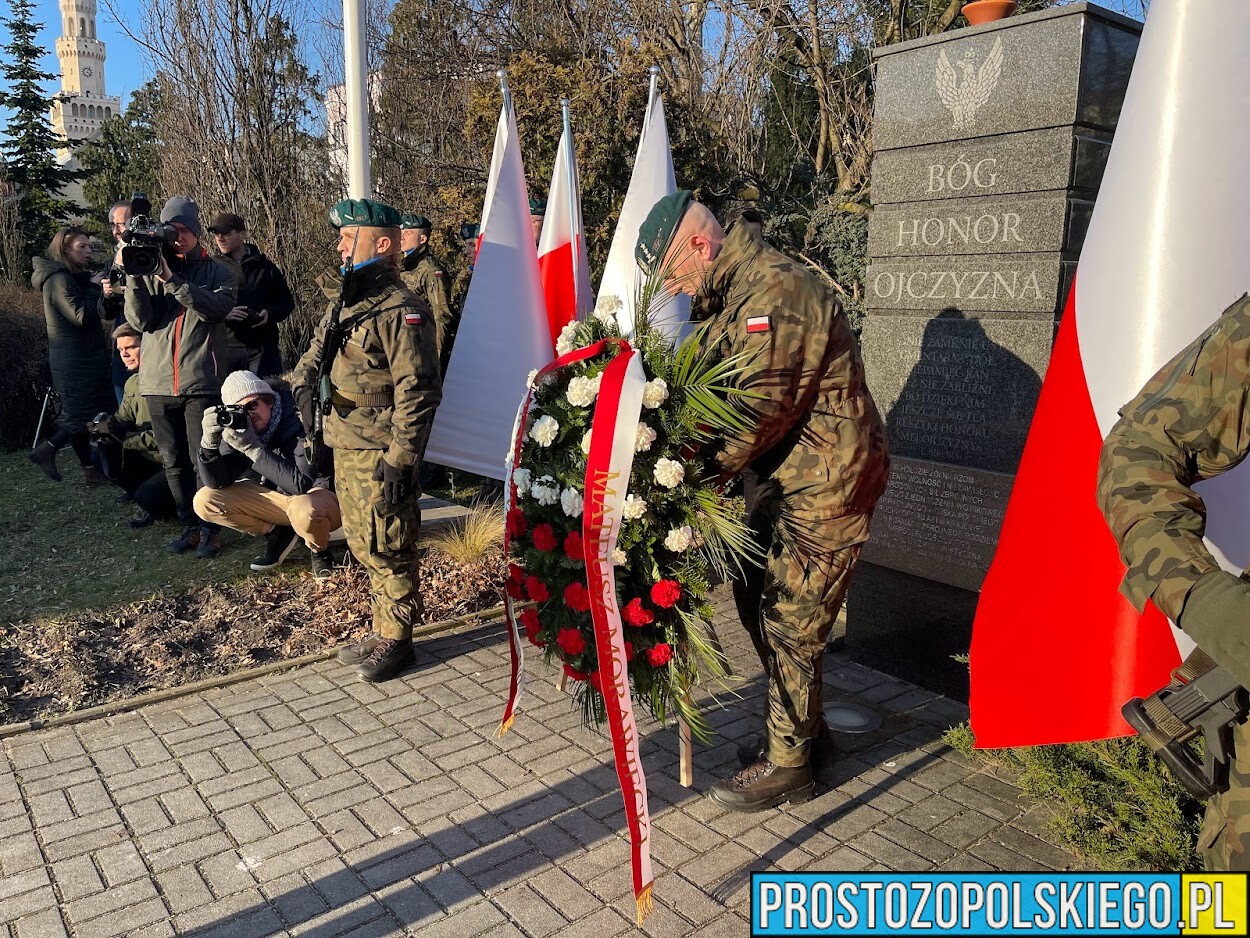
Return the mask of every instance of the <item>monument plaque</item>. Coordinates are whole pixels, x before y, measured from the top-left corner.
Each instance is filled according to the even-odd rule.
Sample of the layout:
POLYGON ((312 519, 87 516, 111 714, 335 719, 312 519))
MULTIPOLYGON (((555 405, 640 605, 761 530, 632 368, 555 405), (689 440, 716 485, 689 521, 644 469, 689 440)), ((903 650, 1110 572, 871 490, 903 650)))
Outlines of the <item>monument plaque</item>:
MULTIPOLYGON (((877 508, 864 558, 874 565, 928 578, 934 589, 978 590, 989 563, 1050 354, 1053 337, 1083 240, 1136 50, 1141 24, 1083 2, 878 49, 875 99, 873 197, 862 343, 867 379, 886 422, 894 459, 889 488, 877 508)), ((933 621, 927 612, 916 612, 915 621, 933 621)))
POLYGON ((864 560, 970 590, 978 590, 991 561, 1014 477, 1010 475, 905 458, 892 459, 890 483, 874 515, 871 538, 863 552, 864 560))

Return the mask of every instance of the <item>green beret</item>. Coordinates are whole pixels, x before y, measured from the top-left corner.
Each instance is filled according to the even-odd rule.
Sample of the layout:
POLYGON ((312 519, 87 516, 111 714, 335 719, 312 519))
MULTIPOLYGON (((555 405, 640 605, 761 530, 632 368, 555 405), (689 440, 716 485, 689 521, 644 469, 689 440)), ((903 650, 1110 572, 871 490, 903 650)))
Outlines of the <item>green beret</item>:
POLYGON ((405 214, 401 216, 401 228, 408 230, 432 230, 432 224, 429 219, 422 215, 410 214, 405 214))
POLYGON ((547 204, 547 199, 529 199, 530 214, 541 216, 545 215, 547 204))
POLYGON ((478 223, 465 223, 461 225, 460 236, 462 240, 469 240, 478 238, 480 227, 478 223))
POLYGON ((692 197, 692 191, 683 189, 661 198, 652 208, 640 227, 635 253, 636 260, 643 270, 650 273, 661 263, 670 241, 692 197))
POLYGON ((374 200, 359 200, 347 199, 336 203, 329 213, 330 224, 336 228, 355 226, 383 228, 397 228, 401 226, 400 214, 395 208, 374 200))

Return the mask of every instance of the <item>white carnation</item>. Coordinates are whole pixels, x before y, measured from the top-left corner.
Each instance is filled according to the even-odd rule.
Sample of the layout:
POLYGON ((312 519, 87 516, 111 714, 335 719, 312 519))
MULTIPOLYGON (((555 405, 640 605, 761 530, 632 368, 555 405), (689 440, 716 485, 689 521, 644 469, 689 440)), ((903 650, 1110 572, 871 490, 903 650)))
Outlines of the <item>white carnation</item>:
POLYGON ((570 352, 576 347, 575 343, 575 339, 579 323, 576 321, 570 321, 562 330, 556 342, 556 349, 557 355, 564 355, 570 352))
POLYGON ((573 488, 565 488, 560 497, 560 502, 565 514, 570 517, 578 517, 582 514, 583 508, 583 496, 579 491, 573 488))
POLYGON ((530 490, 530 494, 540 505, 547 506, 553 505, 560 500, 560 487, 551 476, 545 475, 532 483, 530 490))
POLYGON ((669 395, 667 383, 660 377, 645 383, 642 399, 642 406, 649 409, 657 408, 666 401, 669 395))
POLYGON ((662 457, 657 462, 653 473, 656 482, 666 488, 672 489, 684 481, 684 468, 681 463, 674 460, 662 457))
POLYGON ((576 407, 587 407, 594 401, 599 389, 599 378, 591 379, 586 377, 578 376, 570 380, 566 394, 569 403, 576 407))
POLYGON ((609 330, 617 330, 618 324, 615 312, 605 307, 596 308, 594 314, 595 318, 600 321, 605 328, 609 330))
POLYGON ((523 495, 527 493, 530 487, 531 479, 531 473, 529 469, 523 468, 518 468, 513 471, 512 476, 512 480, 517 490, 518 495, 523 495))
POLYGON ((627 557, 624 551, 619 548, 615 548, 611 555, 611 561, 614 566, 623 566, 627 561, 627 557))
POLYGON ((549 447, 556 439, 559 432, 559 423, 549 415, 543 415, 535 421, 529 432, 529 437, 543 447, 549 447))
POLYGON ((588 456, 590 451, 592 430, 587 430, 583 436, 580 445, 581 451, 588 456))
POLYGON ((635 452, 640 453, 648 451, 657 438, 656 432, 649 426, 646 423, 640 422, 637 428, 635 438, 635 452))
POLYGON ((644 516, 648 509, 648 503, 640 497, 631 494, 626 497, 622 510, 624 518, 628 520, 635 520, 644 516))
POLYGON ((527 376, 527 386, 531 388, 535 387, 535 381, 538 375, 539 369, 532 369, 527 376))
POLYGON ((675 552, 684 552, 694 544, 694 537, 691 527, 687 525, 669 531, 664 540, 664 546, 668 549, 675 552))

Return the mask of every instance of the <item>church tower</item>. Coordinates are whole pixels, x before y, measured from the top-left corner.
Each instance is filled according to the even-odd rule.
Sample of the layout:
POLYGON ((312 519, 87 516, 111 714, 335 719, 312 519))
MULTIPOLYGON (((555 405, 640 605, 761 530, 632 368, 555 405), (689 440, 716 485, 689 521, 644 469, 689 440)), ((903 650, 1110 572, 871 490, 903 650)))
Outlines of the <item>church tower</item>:
MULTIPOLYGON (((52 125, 55 132, 73 143, 89 139, 98 133, 106 120, 120 112, 120 98, 107 96, 105 89, 105 45, 96 38, 96 0, 59 0, 63 33, 56 41, 56 53, 61 66, 61 93, 52 108, 52 125)), ((69 149, 60 149, 57 157, 63 164, 73 156, 69 149)))

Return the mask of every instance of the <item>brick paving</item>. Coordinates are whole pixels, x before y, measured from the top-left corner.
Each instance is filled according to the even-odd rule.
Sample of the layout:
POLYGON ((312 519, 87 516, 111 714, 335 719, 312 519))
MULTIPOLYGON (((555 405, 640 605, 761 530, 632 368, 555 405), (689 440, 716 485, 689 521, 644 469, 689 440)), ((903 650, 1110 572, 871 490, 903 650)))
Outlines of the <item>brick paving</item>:
MULTIPOLYGON (((541 661, 530 661, 526 707, 507 736, 493 737, 509 676, 502 624, 493 622, 421 642, 416 670, 382 686, 365 685, 333 660, 177 699, 122 715, 7 738, 0 752, 0 937, 49 936, 354 936, 613 936, 635 931, 623 815, 606 736, 581 727, 579 714, 541 661)), ((841 737, 845 756, 822 778, 814 801, 754 815, 727 813, 701 795, 713 781, 737 769, 736 745, 758 733, 763 686, 743 634, 720 596, 720 631, 740 676, 708 714, 719 735, 711 745, 695 744, 695 787, 679 785, 676 730, 646 724, 642 746, 652 812, 656 907, 642 931, 655 936, 747 936, 751 871, 1055 870, 1078 867, 1079 860, 1046 839, 1044 808, 941 743, 943 729, 966 718, 965 707, 833 654, 827 655, 827 702, 852 699, 881 713, 884 726, 869 736, 841 737)))

